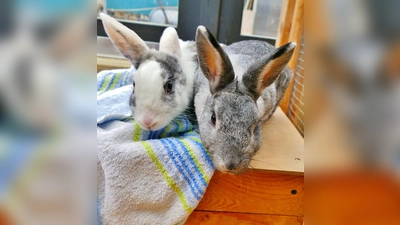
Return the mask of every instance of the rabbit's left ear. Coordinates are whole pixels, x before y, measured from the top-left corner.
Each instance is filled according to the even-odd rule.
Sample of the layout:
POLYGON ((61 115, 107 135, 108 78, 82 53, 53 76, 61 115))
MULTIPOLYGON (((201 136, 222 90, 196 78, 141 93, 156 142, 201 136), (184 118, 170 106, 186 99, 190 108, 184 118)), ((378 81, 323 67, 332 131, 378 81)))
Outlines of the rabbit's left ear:
POLYGON ((251 66, 243 76, 242 80, 244 84, 247 88, 253 95, 255 100, 259 97, 262 91, 276 80, 282 72, 290 60, 294 52, 296 46, 296 42, 291 42, 277 49, 271 54, 259 60, 251 66))
POLYGON ((150 50, 145 43, 136 33, 117 21, 113 18, 103 13, 100 13, 100 19, 101 17, 106 32, 114 44, 118 49, 126 58, 130 60, 136 69, 138 66, 138 61, 150 50))
POLYGON ((210 89, 210 93, 213 94, 221 90, 234 80, 235 76, 233 67, 228 56, 225 52, 221 47, 217 41, 208 30, 208 29, 203 26, 198 26, 196 34, 196 47, 198 55, 199 64, 202 71, 204 75, 208 80, 210 89))
POLYGON ((169 27, 165 29, 161 37, 160 42, 159 50, 163 52, 171 53, 172 54, 179 58, 181 57, 181 52, 178 34, 177 33, 175 29, 171 27, 169 27))

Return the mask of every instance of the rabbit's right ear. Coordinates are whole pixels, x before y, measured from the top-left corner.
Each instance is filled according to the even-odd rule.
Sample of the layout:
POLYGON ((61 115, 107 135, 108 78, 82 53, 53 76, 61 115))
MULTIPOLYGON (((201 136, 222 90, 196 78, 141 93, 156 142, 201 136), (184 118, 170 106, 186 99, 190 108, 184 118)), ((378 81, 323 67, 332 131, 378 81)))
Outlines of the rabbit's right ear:
POLYGON ((137 68, 137 63, 143 55, 147 53, 149 49, 143 40, 133 31, 123 25, 113 18, 103 13, 100 13, 100 19, 101 17, 106 32, 114 44, 125 57, 131 61, 133 65, 137 68))
POLYGON ((269 55, 265 57, 260 59, 253 64, 243 76, 242 80, 247 89, 252 93, 254 100, 257 100, 263 90, 277 80, 280 75, 283 71, 290 60, 294 52, 296 45, 297 44, 293 42, 291 42, 277 49, 269 55))
POLYGON ((170 53, 174 55, 179 58, 181 57, 181 51, 178 34, 177 34, 176 30, 172 27, 169 27, 165 29, 160 39, 159 49, 160 51, 170 53))
POLYGON ((198 26, 196 34, 196 45, 200 67, 203 73, 209 82, 210 89, 211 95, 220 90, 221 90, 234 80, 234 71, 231 63, 227 55, 216 40, 211 34, 208 29, 203 26, 198 26))

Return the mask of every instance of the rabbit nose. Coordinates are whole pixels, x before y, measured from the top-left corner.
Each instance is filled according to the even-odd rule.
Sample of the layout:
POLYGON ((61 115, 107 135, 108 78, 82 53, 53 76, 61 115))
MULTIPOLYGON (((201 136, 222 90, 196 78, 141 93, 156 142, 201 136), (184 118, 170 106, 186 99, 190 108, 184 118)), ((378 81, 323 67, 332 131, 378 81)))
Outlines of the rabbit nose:
POLYGON ((235 163, 231 162, 229 163, 227 163, 226 168, 231 171, 236 169, 235 166, 236 166, 235 163))
POLYGON ((155 123, 156 122, 154 116, 153 116, 149 114, 145 114, 143 118, 143 120, 142 120, 144 125, 149 128, 153 126, 155 123))

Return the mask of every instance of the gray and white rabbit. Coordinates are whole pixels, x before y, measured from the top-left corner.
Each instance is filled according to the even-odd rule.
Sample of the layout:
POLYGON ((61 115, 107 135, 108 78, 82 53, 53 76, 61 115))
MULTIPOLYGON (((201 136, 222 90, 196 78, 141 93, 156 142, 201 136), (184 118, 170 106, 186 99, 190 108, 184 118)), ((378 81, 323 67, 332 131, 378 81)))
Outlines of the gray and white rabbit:
POLYGON ((203 145, 210 152, 214 165, 219 171, 235 174, 245 171, 248 167, 252 157, 260 147, 262 136, 262 122, 270 118, 278 105, 289 83, 291 75, 289 70, 286 66, 293 54, 297 43, 291 42, 277 49, 265 42, 259 41, 243 41, 227 46, 222 49, 220 45, 208 30, 202 26, 198 26, 196 34, 196 44, 200 68, 196 70, 195 87, 195 109, 203 145))
POLYGON ((101 13, 100 16, 103 22, 104 27, 108 35, 114 44, 125 57, 130 60, 136 70, 133 80, 133 91, 129 101, 133 116, 140 126, 146 130, 158 130, 170 123, 173 118, 185 111, 189 105, 193 98, 193 86, 195 69, 198 67, 196 56, 195 42, 185 42, 181 48, 178 36, 176 30, 171 27, 166 28, 163 33, 160 40, 159 51, 153 49, 149 49, 143 40, 133 31, 123 25, 108 15, 101 13))

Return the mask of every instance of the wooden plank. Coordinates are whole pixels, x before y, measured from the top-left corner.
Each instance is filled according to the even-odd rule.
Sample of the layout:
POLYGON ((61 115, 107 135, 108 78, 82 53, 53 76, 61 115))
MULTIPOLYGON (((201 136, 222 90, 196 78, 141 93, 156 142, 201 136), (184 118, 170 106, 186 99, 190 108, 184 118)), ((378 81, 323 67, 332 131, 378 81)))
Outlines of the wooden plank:
POLYGON ((102 57, 98 56, 97 59, 97 73, 103 70, 118 69, 130 68, 131 67, 131 63, 126 59, 112 58, 102 57))
POLYGON ((262 130, 263 134, 261 147, 254 157, 250 167, 257 169, 304 173, 304 140, 302 137, 281 109, 278 107, 273 116, 263 124, 262 130))
POLYGON ((304 95, 304 75, 305 77, 304 68, 304 56, 305 58, 304 51, 304 46, 300 46, 300 52, 297 64, 294 75, 294 80, 292 90, 293 90, 291 96, 287 114, 289 118, 301 134, 304 135, 304 120, 305 122, 304 113, 305 109, 304 108, 304 103, 303 99, 304 95))
POLYGON ((201 224, 210 225, 231 224, 242 225, 246 224, 255 225, 299 225, 303 224, 303 217, 283 216, 258 214, 231 213, 225 212, 196 211, 194 211, 190 216, 184 225, 196 225, 201 224))
POLYGON ((297 0, 295 6, 293 18, 291 30, 290 29, 289 41, 293 41, 297 43, 298 46, 295 51, 288 65, 288 66, 293 72, 295 70, 297 65, 298 57, 300 51, 300 47, 303 34, 304 24, 304 0, 297 0))
POLYGON ((290 99, 293 87, 295 70, 296 68, 298 57, 300 50, 300 46, 303 33, 304 23, 304 0, 297 0, 295 5, 294 12, 291 29, 289 37, 289 41, 293 41, 296 42, 298 46, 295 51, 288 65, 288 66, 292 73, 292 77, 288 87, 282 100, 280 104, 280 106, 286 115, 288 114, 288 109, 290 101, 290 99))
POLYGON ((289 39, 289 36, 291 28, 293 15, 294 8, 296 1, 297 0, 284 0, 282 4, 281 12, 280 17, 278 29, 278 32, 275 45, 277 47, 279 47, 287 43, 289 39))
POLYGON ((253 213, 266 214, 297 216, 303 217, 304 178, 302 174, 291 174, 279 173, 275 171, 271 171, 251 169, 239 175, 224 174, 218 171, 215 172, 203 198, 200 202, 196 210, 227 212, 253 213))

